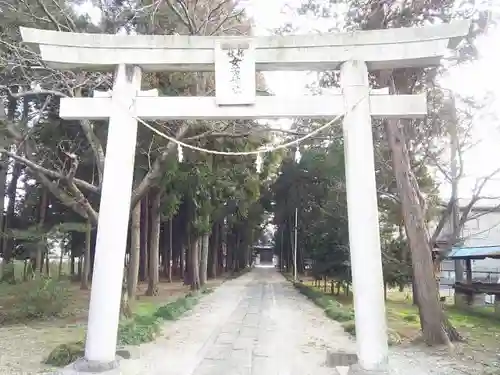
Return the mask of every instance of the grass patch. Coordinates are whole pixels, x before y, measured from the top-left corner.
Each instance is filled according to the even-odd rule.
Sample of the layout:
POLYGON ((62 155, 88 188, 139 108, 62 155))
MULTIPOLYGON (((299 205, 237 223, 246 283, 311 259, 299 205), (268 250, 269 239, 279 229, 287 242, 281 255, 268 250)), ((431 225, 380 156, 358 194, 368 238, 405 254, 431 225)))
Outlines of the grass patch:
POLYGON ((14 284, 0 283, 0 324, 8 324, 23 323, 34 320, 42 320, 65 317, 71 304, 70 291, 70 283, 65 280, 58 280, 45 277, 25 282, 21 284, 14 284))
POLYGON ((118 344, 121 345, 140 345, 139 344, 153 341, 160 331, 161 326, 161 322, 160 318, 154 315, 135 315, 130 319, 123 320, 119 323, 118 332, 118 344))
MULTIPOLYGON (((318 306, 322 308, 327 316, 331 319, 340 322, 344 330, 352 336, 356 336, 355 317, 352 305, 348 299, 346 304, 339 302, 333 295, 325 293, 317 288, 303 283, 298 282, 293 284, 299 291, 311 300, 318 306)), ((402 343, 402 338, 397 330, 390 328, 388 330, 388 345, 396 345, 402 343)), ((414 314, 409 314, 402 320, 408 322, 418 322, 418 317, 414 314)))
POLYGON ((298 282, 292 284, 303 294, 311 300, 318 306, 323 309, 325 313, 330 319, 345 323, 343 326, 345 331, 351 334, 355 331, 354 324, 354 312, 352 308, 345 306, 333 298, 333 296, 326 294, 314 288, 298 282))
POLYGON ((184 297, 178 299, 172 302, 158 308, 153 316, 160 318, 164 320, 175 320, 182 316, 186 312, 190 310, 195 306, 199 299, 198 295, 190 293, 184 297))
MULTIPOLYGON (((475 306, 464 310, 451 305, 453 299, 449 297, 444 306, 446 314, 451 323, 467 341, 458 345, 457 352, 461 352, 463 356, 468 356, 483 364, 498 363, 497 354, 500 350, 500 316, 494 314, 494 308, 490 306, 475 306)), ((388 290, 386 305, 388 328, 389 344, 410 343, 421 334, 419 311, 417 307, 412 304, 411 291, 388 290)), ((344 308, 352 308, 352 294, 346 296, 342 293, 338 296, 334 296, 313 285, 311 280, 304 282, 302 289, 313 289, 303 294, 309 293, 310 298, 319 306, 323 308, 326 300, 333 300, 342 304, 344 308)), ((341 323, 345 330, 355 336, 355 327, 354 320, 341 323)), ((496 371, 500 374, 500 370, 496 367, 496 371)))
MULTIPOLYGON (((196 294, 191 292, 171 302, 159 307, 151 303, 138 304, 135 309, 135 312, 132 318, 121 320, 118 329, 118 345, 138 345, 153 341, 161 331, 161 324, 166 320, 177 320, 184 314, 195 306, 199 301, 202 294, 210 294, 213 290, 209 288, 205 288, 196 294)), ((54 366, 62 367, 71 363, 83 356, 84 350, 84 341, 79 341, 72 343, 59 345, 50 353, 44 363, 54 366)))

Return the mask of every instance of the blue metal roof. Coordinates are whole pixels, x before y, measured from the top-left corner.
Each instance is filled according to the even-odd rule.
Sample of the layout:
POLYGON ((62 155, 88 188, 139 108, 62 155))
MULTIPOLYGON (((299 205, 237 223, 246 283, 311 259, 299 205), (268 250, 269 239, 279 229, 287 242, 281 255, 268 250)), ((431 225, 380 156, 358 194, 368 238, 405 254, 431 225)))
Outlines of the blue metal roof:
POLYGON ((483 246, 481 247, 454 247, 450 253, 446 258, 457 259, 461 258, 464 259, 468 258, 471 259, 500 258, 500 246, 483 246))

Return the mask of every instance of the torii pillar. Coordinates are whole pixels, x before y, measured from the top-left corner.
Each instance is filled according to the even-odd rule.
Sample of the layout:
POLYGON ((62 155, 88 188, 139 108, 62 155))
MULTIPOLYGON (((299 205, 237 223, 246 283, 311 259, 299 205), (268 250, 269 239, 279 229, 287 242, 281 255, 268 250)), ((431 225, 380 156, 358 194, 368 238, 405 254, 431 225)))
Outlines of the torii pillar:
POLYGON ((364 61, 351 60, 342 64, 340 71, 341 86, 347 110, 353 108, 344 118, 343 127, 347 201, 349 242, 355 316, 356 337, 359 365, 362 369, 380 371, 386 370, 388 355, 388 343, 381 250, 376 182, 375 175, 374 148, 369 94, 370 90, 369 86, 367 65, 364 61))

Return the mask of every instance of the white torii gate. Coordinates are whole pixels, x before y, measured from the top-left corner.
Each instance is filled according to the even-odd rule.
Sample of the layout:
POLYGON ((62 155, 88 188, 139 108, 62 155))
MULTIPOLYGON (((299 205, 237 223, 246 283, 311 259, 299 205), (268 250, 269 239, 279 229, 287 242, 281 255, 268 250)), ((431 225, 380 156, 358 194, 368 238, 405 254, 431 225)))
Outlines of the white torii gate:
POLYGON ((102 187, 95 260, 90 304, 85 356, 74 368, 81 371, 105 372, 118 366, 115 355, 123 271, 122 262, 125 255, 133 176, 137 129, 136 117, 145 119, 243 119, 300 117, 317 118, 331 118, 346 113, 343 123, 345 147, 349 232, 359 366, 365 370, 383 370, 387 362, 387 336, 371 122, 371 117, 421 118, 427 112, 425 95, 370 95, 367 70, 375 70, 438 65, 441 58, 469 31, 469 21, 443 25, 335 34, 261 37, 233 37, 116 35, 67 33, 26 28, 20 28, 23 40, 38 49, 43 60, 55 69, 115 70, 114 89, 109 93, 95 93, 94 98, 65 98, 61 100, 60 117, 67 119, 110 119, 102 187), (255 95, 255 72, 275 70, 334 70, 340 68, 342 96, 260 97, 255 95), (158 97, 155 90, 140 92, 141 71, 215 71, 216 75, 216 97, 158 97))

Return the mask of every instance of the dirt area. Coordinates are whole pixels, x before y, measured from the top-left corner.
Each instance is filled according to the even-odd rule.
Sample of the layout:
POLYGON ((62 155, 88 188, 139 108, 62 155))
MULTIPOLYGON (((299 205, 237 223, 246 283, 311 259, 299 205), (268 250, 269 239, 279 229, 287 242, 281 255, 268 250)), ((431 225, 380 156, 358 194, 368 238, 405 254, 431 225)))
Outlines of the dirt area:
MULTIPOLYGON (((446 299, 445 308, 448 317, 453 325, 466 341, 455 344, 455 350, 451 353, 448 349, 430 348, 420 343, 420 321, 417 307, 412 304, 411 291, 406 290, 402 292, 395 290, 388 290, 386 306, 387 311, 388 327, 398 333, 402 340, 401 347, 416 346, 420 349, 433 355, 437 355, 471 363, 484 369, 484 374, 500 375, 500 318, 494 315, 493 308, 489 306, 473 308, 469 311, 460 310, 452 306, 453 300, 449 298, 446 299)), ((333 297, 346 306, 352 306, 352 297, 342 293, 338 296, 333 297)), ((313 280, 302 280, 308 285, 313 286, 313 280)), ((324 291, 323 284, 321 284, 320 290, 324 291)), ((331 290, 328 284, 327 293, 331 290)))
MULTIPOLYGON (((76 341, 83 339, 85 334, 90 291, 80 291, 78 283, 72 283, 70 287, 70 300, 67 313, 65 318, 55 319, 48 321, 34 321, 24 324, 0 324, 0 375, 25 374, 37 374, 47 372, 50 368, 42 363, 50 351, 60 344, 76 341)), ((161 282, 159 286, 159 295, 150 297, 144 295, 148 284, 139 284, 138 298, 135 303, 134 310, 148 309, 155 305, 165 304, 189 291, 189 287, 184 285, 180 282, 161 282)), ((5 313, 16 305, 16 298, 23 292, 24 284, 14 285, 8 285, 2 284, 0 288, 0 314, 5 313)), ((207 287, 212 288, 219 286, 226 279, 222 277, 215 280, 209 280, 207 287)))

